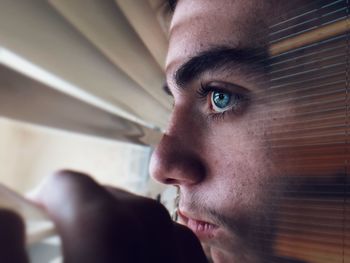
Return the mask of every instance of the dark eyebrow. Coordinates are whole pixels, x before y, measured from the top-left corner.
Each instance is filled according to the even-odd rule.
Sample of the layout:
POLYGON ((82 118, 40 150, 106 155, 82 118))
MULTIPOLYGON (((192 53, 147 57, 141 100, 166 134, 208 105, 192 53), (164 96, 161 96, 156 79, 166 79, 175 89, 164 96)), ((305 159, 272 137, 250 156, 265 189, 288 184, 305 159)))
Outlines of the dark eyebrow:
POLYGON ((248 71, 252 73, 266 71, 268 67, 268 52, 264 49, 240 49, 222 46, 220 47, 215 47, 202 52, 191 58, 186 62, 175 72, 174 77, 175 82, 178 86, 182 87, 186 84, 198 78, 203 73, 210 70, 225 70, 239 67, 241 69, 248 71))

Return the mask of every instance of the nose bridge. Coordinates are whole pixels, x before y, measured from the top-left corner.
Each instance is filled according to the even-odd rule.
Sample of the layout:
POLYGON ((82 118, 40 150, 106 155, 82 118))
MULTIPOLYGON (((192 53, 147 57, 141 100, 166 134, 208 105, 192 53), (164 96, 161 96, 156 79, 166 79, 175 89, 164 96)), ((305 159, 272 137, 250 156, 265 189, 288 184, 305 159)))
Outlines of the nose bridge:
POLYGON ((200 143, 200 135, 198 134, 198 127, 196 127, 196 121, 192 118, 193 114, 184 108, 180 109, 175 109, 173 113, 167 130, 152 157, 150 171, 152 176, 157 180, 163 183, 178 185, 188 185, 195 184, 201 181, 205 173, 205 165, 199 153, 200 143))
POLYGON ((176 106, 173 112, 168 126, 166 132, 166 134, 179 140, 179 143, 185 143, 185 145, 188 140, 194 148, 198 148, 194 145, 199 144, 196 141, 200 134, 198 124, 198 119, 196 119, 194 110, 189 107, 183 106, 181 105, 177 107, 176 106))

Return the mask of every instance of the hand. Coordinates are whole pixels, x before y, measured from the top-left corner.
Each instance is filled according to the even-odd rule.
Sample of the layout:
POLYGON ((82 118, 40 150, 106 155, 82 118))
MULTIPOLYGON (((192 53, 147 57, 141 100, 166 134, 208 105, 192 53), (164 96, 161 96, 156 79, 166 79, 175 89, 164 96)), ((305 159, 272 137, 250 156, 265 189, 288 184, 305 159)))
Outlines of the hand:
MULTIPOLYGON (((130 263, 161 262, 177 263, 198 262, 207 262, 202 249, 198 240, 190 230, 173 222, 165 208, 153 200, 133 195, 119 189, 100 186, 88 176, 70 171, 62 171, 50 177, 44 184, 35 199, 48 213, 56 225, 59 234, 62 240, 64 263, 77 262, 91 263, 110 262, 130 263)), ((27 261, 17 261, 21 263, 27 261)))

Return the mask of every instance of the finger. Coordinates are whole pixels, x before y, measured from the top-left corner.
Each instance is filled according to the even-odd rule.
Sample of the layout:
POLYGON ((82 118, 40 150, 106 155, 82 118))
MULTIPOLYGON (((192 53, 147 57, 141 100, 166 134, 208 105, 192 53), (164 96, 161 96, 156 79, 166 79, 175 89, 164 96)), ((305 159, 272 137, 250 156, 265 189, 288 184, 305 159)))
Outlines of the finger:
POLYGON ((69 211, 75 208, 74 206, 81 203, 100 201, 99 199, 95 199, 96 196, 100 196, 107 197, 105 189, 100 186, 89 176, 81 173, 69 170, 62 170, 46 178, 45 180, 31 197, 34 201, 45 208, 50 213, 51 211, 53 216, 57 215, 61 217, 66 216, 68 220, 70 216, 74 214, 74 211, 69 211), (58 206, 62 208, 58 214, 56 209, 50 209, 58 206), (61 205, 65 204, 65 206, 61 205))
POLYGON ((114 211, 114 207, 117 203, 110 193, 100 186, 91 178, 83 174, 71 171, 62 171, 49 177, 43 185, 41 190, 36 194, 36 201, 41 203, 55 223, 62 240, 62 246, 65 262, 119 262, 127 262, 127 254, 123 254, 124 246, 129 245, 135 248, 135 245, 127 242, 123 243, 120 237, 127 234, 127 229, 123 226, 130 222, 123 222, 123 217, 116 217, 114 211))
POLYGON ((7 210, 0 210, 0 262, 9 263, 29 263, 26 253, 25 246, 25 227, 23 222, 19 215, 11 211, 7 210))
POLYGON ((181 263, 190 263, 194 262, 199 263, 208 263, 208 260, 207 260, 201 245, 199 241, 193 232, 188 228, 180 224, 174 223, 175 233, 174 235, 176 240, 175 239, 177 249, 177 253, 179 257, 178 262, 181 263))

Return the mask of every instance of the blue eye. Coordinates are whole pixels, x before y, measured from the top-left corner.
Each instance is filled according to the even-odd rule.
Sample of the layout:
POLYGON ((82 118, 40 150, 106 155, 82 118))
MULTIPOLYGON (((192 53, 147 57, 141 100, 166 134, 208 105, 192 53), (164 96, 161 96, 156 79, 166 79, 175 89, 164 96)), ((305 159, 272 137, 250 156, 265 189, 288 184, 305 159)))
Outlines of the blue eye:
POLYGON ((222 85, 214 85, 217 83, 213 83, 213 85, 201 85, 199 90, 197 92, 200 98, 205 98, 208 109, 211 116, 223 116, 227 112, 231 112, 237 115, 242 114, 244 109, 249 103, 248 90, 242 87, 234 85, 218 83, 222 85), (224 85, 224 88, 219 87, 224 85), (226 86, 228 90, 226 92, 226 86))
POLYGON ((232 106, 231 103, 231 94, 229 93, 224 92, 220 91, 213 91, 211 94, 211 100, 212 106, 214 111, 218 112, 222 112, 226 110, 230 107, 232 106))

